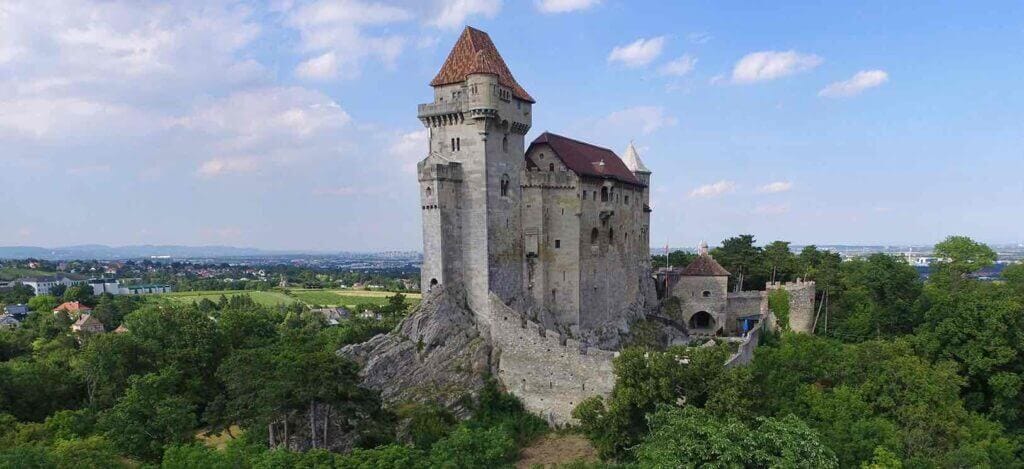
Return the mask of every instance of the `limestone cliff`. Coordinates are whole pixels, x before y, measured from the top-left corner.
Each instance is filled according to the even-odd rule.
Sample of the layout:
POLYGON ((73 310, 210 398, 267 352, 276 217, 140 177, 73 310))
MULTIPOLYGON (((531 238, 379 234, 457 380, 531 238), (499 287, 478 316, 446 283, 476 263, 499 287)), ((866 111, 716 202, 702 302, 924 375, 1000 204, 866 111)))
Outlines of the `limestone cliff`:
POLYGON ((468 416, 470 403, 484 385, 483 379, 490 366, 490 347, 486 339, 479 332, 474 316, 465 303, 464 296, 446 292, 441 288, 435 288, 411 315, 400 323, 394 331, 376 336, 365 343, 349 345, 340 350, 339 354, 355 361, 362 367, 361 374, 363 386, 380 392, 386 407, 408 401, 437 403, 459 416, 468 416))

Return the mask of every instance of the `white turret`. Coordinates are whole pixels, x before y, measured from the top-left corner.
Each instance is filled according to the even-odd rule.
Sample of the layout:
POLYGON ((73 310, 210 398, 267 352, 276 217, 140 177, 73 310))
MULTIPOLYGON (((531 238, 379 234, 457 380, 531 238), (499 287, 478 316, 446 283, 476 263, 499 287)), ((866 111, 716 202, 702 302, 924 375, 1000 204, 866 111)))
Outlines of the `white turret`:
POLYGON ((643 163, 632 141, 631 140, 624 154, 623 161, 631 172, 636 173, 650 174, 651 172, 643 163))
POLYGON ((708 246, 707 242, 702 240, 699 245, 698 248, 698 254, 703 256, 704 255, 708 255, 708 246))

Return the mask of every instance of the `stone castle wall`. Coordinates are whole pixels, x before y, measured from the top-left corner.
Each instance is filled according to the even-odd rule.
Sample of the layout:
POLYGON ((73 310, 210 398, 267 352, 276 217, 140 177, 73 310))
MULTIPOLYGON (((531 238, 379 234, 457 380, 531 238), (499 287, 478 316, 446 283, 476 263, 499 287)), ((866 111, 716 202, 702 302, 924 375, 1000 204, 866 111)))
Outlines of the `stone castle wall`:
POLYGON ((796 332, 812 333, 815 311, 815 301, 816 289, 814 281, 806 281, 798 278, 795 282, 780 283, 778 282, 767 284, 767 290, 785 289, 789 295, 789 304, 790 308, 789 317, 789 321, 790 329, 796 332))
POLYGON ((498 369, 498 378, 508 391, 520 398, 527 410, 543 417, 552 425, 564 425, 574 421, 571 415, 573 408, 586 398, 594 396, 609 396, 614 386, 615 380, 612 362, 617 353, 587 347, 576 340, 562 339, 557 332, 547 330, 535 322, 527 320, 519 313, 504 304, 499 298, 492 294, 490 300, 492 319, 490 333, 498 369))

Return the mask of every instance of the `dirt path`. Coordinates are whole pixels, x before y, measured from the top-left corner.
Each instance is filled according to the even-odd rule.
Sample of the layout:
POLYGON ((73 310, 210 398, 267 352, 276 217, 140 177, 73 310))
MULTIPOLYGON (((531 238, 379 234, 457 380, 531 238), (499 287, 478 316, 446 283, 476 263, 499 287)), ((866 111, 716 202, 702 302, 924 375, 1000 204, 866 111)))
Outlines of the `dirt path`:
POLYGON ((562 464, 580 460, 592 462, 598 461, 597 452, 587 439, 580 435, 574 434, 556 434, 552 433, 541 438, 521 451, 519 460, 516 464, 516 469, 528 469, 536 465, 540 465, 544 467, 555 464, 562 464))

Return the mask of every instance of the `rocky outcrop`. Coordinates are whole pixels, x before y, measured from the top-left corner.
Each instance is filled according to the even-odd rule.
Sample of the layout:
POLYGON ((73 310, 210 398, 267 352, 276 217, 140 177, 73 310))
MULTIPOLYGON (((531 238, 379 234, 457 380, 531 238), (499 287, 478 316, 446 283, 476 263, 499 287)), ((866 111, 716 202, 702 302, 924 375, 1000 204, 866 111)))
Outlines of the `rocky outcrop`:
POLYGON ((347 346, 337 352, 361 365, 362 386, 379 392, 386 407, 406 402, 433 403, 441 405, 460 417, 468 416, 471 404, 484 385, 484 377, 489 370, 490 346, 478 329, 474 316, 465 303, 464 296, 453 292, 446 292, 440 287, 426 296, 417 309, 390 333, 378 335, 366 342, 347 346))

